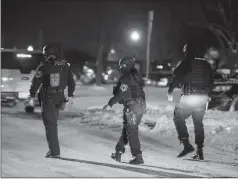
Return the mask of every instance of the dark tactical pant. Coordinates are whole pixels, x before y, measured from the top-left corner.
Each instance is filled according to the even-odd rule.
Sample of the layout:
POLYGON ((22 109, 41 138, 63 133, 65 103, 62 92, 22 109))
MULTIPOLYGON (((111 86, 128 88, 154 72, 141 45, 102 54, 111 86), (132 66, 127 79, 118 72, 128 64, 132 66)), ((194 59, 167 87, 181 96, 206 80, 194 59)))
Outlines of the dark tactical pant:
POLYGON ((129 142, 130 147, 132 156, 135 156, 139 154, 142 154, 140 142, 138 132, 139 132, 138 127, 140 123, 142 118, 145 111, 145 103, 144 101, 140 101, 137 105, 129 105, 124 107, 123 112, 123 126, 122 133, 117 144, 115 148, 116 151, 120 151, 124 153, 125 151, 125 145, 129 144, 127 143, 129 142))
POLYGON ((46 137, 50 151, 52 155, 60 155, 60 149, 59 145, 58 134, 57 121, 59 117, 59 113, 62 103, 64 99, 64 93, 44 93, 42 97, 42 117, 45 128, 46 133, 46 137))
POLYGON ((202 94, 197 95, 193 94, 195 95, 183 95, 175 108, 174 113, 174 122, 178 135, 179 140, 185 139, 189 137, 189 135, 187 129, 185 120, 191 115, 193 120, 194 125, 195 139, 195 143, 199 146, 203 146, 204 140, 204 134, 203 119, 208 101, 208 96, 206 95, 200 95, 202 94))

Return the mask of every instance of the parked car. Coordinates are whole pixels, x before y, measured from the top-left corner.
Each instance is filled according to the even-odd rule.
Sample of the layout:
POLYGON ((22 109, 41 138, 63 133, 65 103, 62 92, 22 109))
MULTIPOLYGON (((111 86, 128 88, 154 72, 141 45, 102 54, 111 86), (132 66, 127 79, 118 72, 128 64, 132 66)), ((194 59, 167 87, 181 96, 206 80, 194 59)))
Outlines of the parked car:
MULTIPOLYGON (((116 61, 105 61, 104 64, 102 74, 102 83, 107 84, 116 84, 120 77, 120 74, 118 68, 118 62, 116 61)), ((97 66, 95 62, 90 62, 86 61, 83 67, 83 71, 80 77, 80 81, 84 84, 90 84, 95 83, 96 79, 96 74, 97 66)), ((140 61, 136 61, 136 67, 140 72, 140 61)))
MULTIPOLYGON (((35 51, 30 52, 25 50, 7 49, 1 49, 1 70, 2 74, 1 79, 1 102, 2 106, 15 107, 19 101, 23 101, 27 99, 29 95, 29 90, 31 83, 31 81, 35 73, 35 70, 40 63, 43 59, 43 56, 41 52, 35 51)), ((34 111, 34 107, 30 108, 25 108, 26 113, 27 112, 32 112, 34 111)), ((35 106, 39 105, 38 100, 36 97, 35 102, 35 106)))
POLYGON ((118 82, 116 81, 118 81, 120 77, 120 73, 118 69, 118 62, 114 62, 115 61, 111 62, 107 62, 104 67, 104 72, 102 74, 102 82, 105 84, 114 84, 118 82))
POLYGON ((220 73, 216 73, 215 76, 215 85, 212 92, 211 93, 210 97, 211 97, 208 107, 208 109, 215 109, 225 111, 237 111, 238 109, 238 74, 234 74, 233 76, 227 78, 226 75, 220 73))
MULTIPOLYGON (((171 77, 173 73, 171 65, 171 62, 168 60, 162 63, 158 61, 153 61, 151 64, 151 72, 149 74, 149 79, 144 78, 145 84, 150 86, 167 87, 168 85, 169 80, 171 77)), ((144 74, 143 76, 145 76, 144 74)))
POLYGON ((85 85, 94 83, 96 79, 96 64, 97 63, 93 62, 86 61, 83 67, 82 72, 80 76, 80 79, 81 83, 85 85))

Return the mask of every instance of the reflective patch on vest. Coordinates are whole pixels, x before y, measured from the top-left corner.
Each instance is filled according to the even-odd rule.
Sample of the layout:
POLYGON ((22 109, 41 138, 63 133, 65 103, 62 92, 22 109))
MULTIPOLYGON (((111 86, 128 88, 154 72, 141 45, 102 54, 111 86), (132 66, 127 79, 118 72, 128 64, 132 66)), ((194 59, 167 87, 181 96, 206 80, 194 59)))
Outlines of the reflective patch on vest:
POLYGON ((42 77, 42 71, 37 71, 35 75, 35 78, 39 78, 42 77))
POLYGON ((60 74, 58 73, 54 73, 50 74, 50 83, 51 87, 58 87, 60 83, 60 74))
POLYGON ((121 84, 120 88, 122 92, 123 92, 127 91, 128 87, 129 86, 125 84, 121 84))

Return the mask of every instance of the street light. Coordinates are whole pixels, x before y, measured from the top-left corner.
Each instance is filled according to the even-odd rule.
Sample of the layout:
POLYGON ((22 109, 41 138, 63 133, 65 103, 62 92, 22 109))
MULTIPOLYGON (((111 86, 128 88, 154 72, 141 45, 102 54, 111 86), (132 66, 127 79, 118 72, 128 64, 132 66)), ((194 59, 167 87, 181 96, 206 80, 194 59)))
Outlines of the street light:
POLYGON ((137 31, 133 31, 131 34, 131 39, 134 41, 138 41, 140 39, 140 35, 137 31))
POLYGON ((29 51, 33 51, 34 50, 32 46, 28 46, 27 50, 29 51))
POLYGON ((111 54, 114 54, 115 52, 115 50, 113 49, 111 49, 111 54))

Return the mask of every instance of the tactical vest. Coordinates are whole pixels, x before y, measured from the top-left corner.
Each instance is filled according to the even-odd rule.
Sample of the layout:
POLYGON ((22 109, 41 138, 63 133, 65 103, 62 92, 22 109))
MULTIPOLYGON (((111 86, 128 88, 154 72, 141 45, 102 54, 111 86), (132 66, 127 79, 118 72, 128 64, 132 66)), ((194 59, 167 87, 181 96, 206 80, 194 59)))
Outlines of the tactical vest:
POLYGON ((43 84, 42 86, 43 88, 44 89, 50 92, 50 91, 55 92, 53 91, 58 92, 62 91, 66 88, 67 84, 67 80, 69 67, 66 62, 67 61, 56 61, 52 62, 47 62, 47 64, 45 64, 45 68, 43 84))
POLYGON ((195 87, 199 89, 203 89, 210 88, 212 79, 213 77, 211 74, 210 67, 209 69, 209 64, 206 60, 206 59, 199 58, 195 58, 195 59, 191 61, 191 67, 190 65, 191 71, 186 74, 183 79, 183 84, 193 86, 191 87, 195 87))

